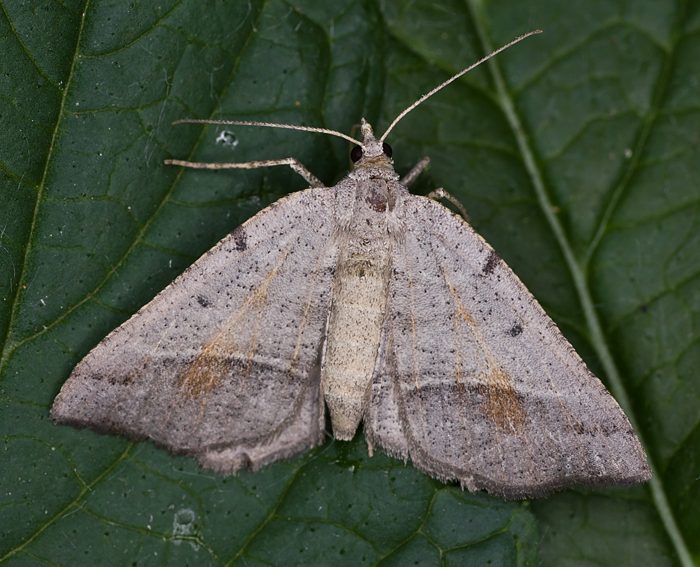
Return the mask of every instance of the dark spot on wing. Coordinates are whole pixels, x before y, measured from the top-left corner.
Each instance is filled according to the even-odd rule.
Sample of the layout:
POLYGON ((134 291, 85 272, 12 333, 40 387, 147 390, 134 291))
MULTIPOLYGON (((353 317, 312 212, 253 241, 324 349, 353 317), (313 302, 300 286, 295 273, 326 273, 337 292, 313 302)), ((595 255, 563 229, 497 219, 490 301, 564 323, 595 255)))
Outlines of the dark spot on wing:
POLYGON ((489 255, 482 269, 482 273, 485 275, 490 275, 494 270, 496 266, 501 260, 499 256, 496 252, 492 250, 489 255))
POLYGON ((88 378, 94 381, 99 381, 106 380, 109 384, 113 386, 118 385, 122 385, 127 386, 134 382, 134 380, 137 376, 137 374, 134 370, 125 374, 107 374, 103 375, 99 374, 91 374, 88 378))
POLYGON ((572 430, 578 435, 584 435, 592 437, 597 437, 599 436, 608 437, 620 431, 624 431, 620 427, 620 425, 613 420, 603 418, 598 423, 590 423, 582 422, 577 420, 568 424, 571 430, 572 430))
POLYGON ((207 298, 201 295, 197 295, 196 299, 200 306, 204 307, 208 307, 212 304, 211 303, 207 298))
POLYGON ((245 229, 242 227, 238 227, 232 233, 235 245, 235 249, 239 251, 244 251, 247 247, 247 235, 245 229))
POLYGON ((508 333, 511 337, 515 337, 519 335, 523 332, 523 328, 520 324, 516 323, 511 328, 508 332, 508 333))

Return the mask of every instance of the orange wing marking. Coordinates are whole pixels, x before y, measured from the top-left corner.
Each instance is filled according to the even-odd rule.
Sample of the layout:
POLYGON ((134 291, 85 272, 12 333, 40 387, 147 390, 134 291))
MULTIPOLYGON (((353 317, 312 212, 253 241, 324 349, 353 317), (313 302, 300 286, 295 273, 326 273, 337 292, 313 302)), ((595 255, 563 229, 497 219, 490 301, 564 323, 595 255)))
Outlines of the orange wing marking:
MULTIPOLYGON (((446 283, 455 303, 455 313, 469 328, 480 350, 484 354, 487 371, 479 377, 483 380, 483 390, 486 398, 483 409, 485 414, 497 427, 515 432, 520 431, 525 423, 525 411, 514 388, 512 379, 498 363, 488 346, 474 319, 462 302, 456 290, 447 277, 446 272, 442 270, 446 283)), ((462 373, 458 367, 455 374, 459 386, 462 373)))
MULTIPOLYGON (((252 311, 260 311, 267 305, 269 288, 288 254, 286 250, 273 269, 266 274, 259 286, 250 292, 240 308, 222 325, 221 329, 210 341, 205 344, 200 352, 180 379, 180 387, 187 396, 194 398, 200 398, 211 391, 224 377, 231 369, 231 353, 239 351, 236 332, 242 319, 252 311)), ((257 347, 259 328, 259 317, 255 317, 256 324, 246 351, 244 367, 247 374, 252 367, 254 354, 257 347)))

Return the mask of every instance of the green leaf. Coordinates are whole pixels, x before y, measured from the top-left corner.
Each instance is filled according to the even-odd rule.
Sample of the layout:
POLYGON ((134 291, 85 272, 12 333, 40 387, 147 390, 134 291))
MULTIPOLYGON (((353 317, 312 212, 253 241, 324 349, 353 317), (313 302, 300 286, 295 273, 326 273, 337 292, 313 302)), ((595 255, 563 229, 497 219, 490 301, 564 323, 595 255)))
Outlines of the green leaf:
POLYGON ((700 375, 700 161, 699 156, 700 4, 680 1, 516 2, 263 1, 65 2, 0 2, 0 451, 0 560, 10 564, 333 564, 580 565, 674 565, 700 559, 700 375), (229 231, 265 205, 305 184, 287 169, 221 173, 184 171, 162 165, 165 157, 229 162, 295 156, 327 183, 334 183, 348 169, 348 146, 341 140, 312 134, 245 128, 170 126, 184 117, 257 119, 323 126, 349 133, 363 115, 381 131, 399 111, 425 91, 495 47, 534 27, 546 31, 497 57, 416 109, 391 134, 397 169, 404 172, 424 154, 433 160, 417 191, 443 186, 464 202, 473 223, 522 278, 637 424, 655 470, 654 482, 644 488, 570 491, 532 504, 505 502, 433 481, 404 463, 379 455, 369 458, 361 434, 351 443, 331 441, 297 459, 226 479, 201 471, 191 459, 171 456, 151 445, 54 425, 47 416, 52 399, 81 357, 229 231))

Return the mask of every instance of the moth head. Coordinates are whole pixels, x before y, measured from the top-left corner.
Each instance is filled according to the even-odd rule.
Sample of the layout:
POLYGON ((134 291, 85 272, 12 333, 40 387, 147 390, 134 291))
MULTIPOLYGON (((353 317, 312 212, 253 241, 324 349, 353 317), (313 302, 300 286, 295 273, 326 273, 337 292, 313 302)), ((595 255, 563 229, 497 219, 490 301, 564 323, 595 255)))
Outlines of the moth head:
POLYGON ((375 137, 372 127, 363 117, 361 121, 362 144, 355 145, 351 152, 351 159, 355 166, 366 165, 385 165, 390 166, 393 164, 392 157, 392 149, 390 145, 382 140, 375 137))

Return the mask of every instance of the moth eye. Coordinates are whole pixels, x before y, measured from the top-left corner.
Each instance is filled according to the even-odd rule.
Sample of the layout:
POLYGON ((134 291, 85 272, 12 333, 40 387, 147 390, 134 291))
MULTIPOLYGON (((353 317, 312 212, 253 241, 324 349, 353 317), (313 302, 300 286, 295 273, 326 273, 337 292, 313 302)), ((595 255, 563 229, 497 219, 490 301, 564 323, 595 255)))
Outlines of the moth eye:
POLYGON ((393 153, 392 147, 387 143, 385 141, 382 146, 383 153, 388 157, 391 158, 393 153))
POLYGON ((363 153, 361 146, 357 145, 352 148, 350 156, 353 163, 355 163, 359 161, 362 157, 363 153))

